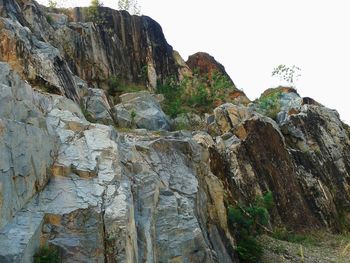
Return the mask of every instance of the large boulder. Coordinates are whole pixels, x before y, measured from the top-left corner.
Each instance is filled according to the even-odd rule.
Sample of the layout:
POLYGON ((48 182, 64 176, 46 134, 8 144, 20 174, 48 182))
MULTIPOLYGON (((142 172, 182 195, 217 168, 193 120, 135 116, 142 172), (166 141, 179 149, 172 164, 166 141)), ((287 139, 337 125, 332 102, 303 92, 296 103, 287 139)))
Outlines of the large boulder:
POLYGON ((86 97, 84 97, 83 102, 83 107, 86 112, 85 113, 86 117, 88 116, 90 121, 96 122, 104 124, 108 124, 113 125, 114 123, 111 112, 111 107, 106 94, 104 90, 100 89, 94 89, 90 88, 86 97))
POLYGON ((131 127, 144 128, 150 130, 169 130, 170 126, 168 118, 162 110, 159 102, 160 96, 150 94, 149 92, 144 91, 142 92, 132 93, 128 93, 120 96, 122 102, 114 107, 114 117, 116 120, 119 127, 131 127))

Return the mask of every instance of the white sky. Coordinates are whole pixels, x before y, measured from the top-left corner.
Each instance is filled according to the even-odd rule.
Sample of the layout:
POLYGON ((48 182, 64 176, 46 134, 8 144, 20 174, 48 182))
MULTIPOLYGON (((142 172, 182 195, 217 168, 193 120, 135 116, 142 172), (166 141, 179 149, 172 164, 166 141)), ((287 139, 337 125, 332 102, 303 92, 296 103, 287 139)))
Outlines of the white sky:
MULTIPOLYGON (((328 107, 337 109, 340 113, 341 119, 350 124, 350 55, 350 0, 209 0, 138 0, 143 14, 151 17, 161 24, 167 40, 182 56, 186 60, 189 55, 199 51, 208 52, 223 64, 238 88, 243 89, 250 99, 254 99, 274 83, 270 76, 274 67, 280 64, 297 65, 302 69, 302 76, 296 87, 300 95, 311 97, 328 107)), ((90 0, 61 0, 65 6, 89 6, 90 0)), ((105 6, 117 8, 117 0, 102 0, 105 6)), ((44 3, 48 0, 38 0, 44 3)))

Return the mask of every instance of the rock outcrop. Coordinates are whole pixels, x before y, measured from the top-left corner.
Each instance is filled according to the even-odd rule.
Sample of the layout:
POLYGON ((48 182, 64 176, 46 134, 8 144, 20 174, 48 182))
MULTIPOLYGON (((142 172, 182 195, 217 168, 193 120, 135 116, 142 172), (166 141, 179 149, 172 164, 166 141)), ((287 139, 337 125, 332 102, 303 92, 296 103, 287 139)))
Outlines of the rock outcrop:
POLYGON ((215 81, 215 79, 219 77, 226 82, 232 86, 230 91, 225 91, 225 94, 219 94, 224 97, 224 100, 217 101, 216 104, 217 106, 221 104, 226 101, 227 102, 232 102, 236 104, 242 104, 247 105, 250 101, 244 93, 243 91, 237 89, 234 83, 231 78, 227 73, 223 65, 216 61, 215 58, 208 54, 203 52, 199 52, 190 56, 186 62, 186 63, 191 70, 200 76, 209 79, 209 81, 215 81))
POLYGON ((199 52, 192 55, 191 54, 186 62, 186 63, 191 70, 194 71, 198 71, 199 74, 204 75, 211 77, 213 74, 217 74, 218 73, 223 75, 227 77, 233 85, 233 81, 227 73, 223 65, 217 61, 216 61, 214 57, 213 57, 207 53, 203 52, 199 52))
MULTIPOLYGON (((232 262, 235 256, 233 249, 235 240, 228 230, 223 186, 219 179, 213 175, 207 165, 209 153, 191 138, 190 134, 168 134, 167 138, 151 134, 119 136, 112 126, 88 123, 76 103, 57 95, 38 93, 33 103, 42 113, 46 120, 44 127, 38 127, 34 137, 35 149, 28 148, 29 155, 22 155, 17 166, 13 165, 19 177, 43 177, 35 185, 40 193, 30 192, 24 201, 18 201, 14 211, 7 205, 17 198, 2 187, 2 206, 3 214, 0 242, 1 246, 0 255, 1 262, 31 262, 34 254, 42 242, 57 248, 64 262, 137 262, 141 261, 154 262, 170 260, 177 261, 232 262), (41 174, 26 175, 21 165, 25 165, 26 158, 32 166, 40 161, 40 166, 31 168, 39 170, 41 174), (56 137, 57 151, 51 154, 46 151, 50 145, 47 140, 53 141, 56 137), (45 170, 51 166, 51 173, 45 170)), ((3 154, 8 149, 23 149, 11 144, 11 139, 6 136, 7 122, 2 120, 5 125, 4 147, 0 148, 3 154)), ((28 192, 31 186, 20 181, 9 189, 16 193, 20 191, 28 192)), ((13 178, 5 174, 1 174, 2 185, 7 187, 13 178)), ((15 79, 32 92, 31 87, 15 75, 15 79)), ((12 164, 6 158, 1 164, 2 170, 12 164)), ((15 92, 17 85, 8 89, 15 92)), ((14 134, 14 138, 21 138, 20 134, 14 134)), ((8 116, 10 122, 16 117, 8 116)), ((17 132, 23 132, 15 126, 17 132)))
POLYGON ((220 155, 214 155, 215 160, 220 157, 226 168, 225 179, 228 183, 232 196, 242 202, 251 202, 263 192, 269 191, 273 193, 277 205, 274 217, 275 224, 281 224, 295 230, 301 230, 325 227, 340 230, 347 225, 350 211, 349 206, 349 135, 344 124, 341 122, 337 113, 320 105, 301 104, 302 99, 293 90, 291 95, 282 94, 279 100, 281 113, 290 108, 295 109, 287 114, 283 122, 279 125, 271 119, 257 113, 248 108, 231 104, 226 104, 215 109, 210 131, 216 136, 216 144, 209 146, 220 155))
POLYGON ((199 74, 209 75, 215 71, 227 77, 224 67, 207 54, 201 53, 191 57, 187 63, 167 44, 160 26, 149 17, 130 16, 127 12, 98 8, 100 19, 92 21, 87 8, 77 8, 61 11, 45 8, 30 0, 0 0, 0 227, 0 262, 27 263, 33 262, 33 256, 43 247, 48 246, 55 249, 63 262, 239 262, 235 234, 239 231, 234 224, 229 224, 227 212, 229 206, 248 205, 268 191, 272 193, 275 205, 271 211, 267 228, 284 227, 289 231, 304 232, 311 229, 323 229, 331 231, 345 231, 350 229, 350 128, 340 120, 338 113, 309 98, 301 98, 293 88, 280 88, 266 91, 258 101, 250 102, 243 92, 237 90, 231 79, 232 89, 213 111, 204 117, 191 113, 183 114, 171 121, 161 108, 162 95, 152 93, 158 82, 172 76, 181 79, 193 77, 193 69, 199 67, 199 74), (107 80, 111 77, 134 84, 150 90, 111 95, 107 80), (173 126, 182 131, 169 132, 173 126))

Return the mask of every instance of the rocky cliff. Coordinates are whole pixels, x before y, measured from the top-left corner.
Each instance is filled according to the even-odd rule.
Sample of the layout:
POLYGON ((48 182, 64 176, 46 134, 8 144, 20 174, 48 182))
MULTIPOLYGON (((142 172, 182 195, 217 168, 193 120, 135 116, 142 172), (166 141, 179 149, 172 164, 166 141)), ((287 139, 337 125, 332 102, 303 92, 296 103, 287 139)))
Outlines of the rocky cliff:
POLYGON ((293 88, 281 88, 266 91, 258 101, 250 102, 243 92, 237 90, 231 80, 230 95, 219 99, 221 105, 201 115, 194 111, 172 119, 163 112, 164 96, 157 93, 157 85, 171 78, 174 82, 193 78, 197 67, 202 75, 211 75, 212 70, 228 77, 222 65, 207 54, 199 53, 184 61, 165 40, 161 27, 149 17, 130 16, 127 12, 99 7, 97 20, 89 8, 77 8, 65 10, 49 9, 31 1, 1 0, 0 5, 0 257, 0 262, 34 262, 47 247, 54 250, 54 256, 65 262, 243 262, 239 243, 241 228, 233 223, 228 212, 232 207, 252 207, 258 198, 267 193, 272 193, 274 205, 269 211, 268 221, 263 230, 268 234, 282 227, 292 232, 303 233, 313 230, 340 232, 349 231, 350 218, 350 128, 341 121, 337 112, 321 105, 309 98, 301 98, 293 88), (139 90, 122 90, 128 85, 134 85, 139 90))

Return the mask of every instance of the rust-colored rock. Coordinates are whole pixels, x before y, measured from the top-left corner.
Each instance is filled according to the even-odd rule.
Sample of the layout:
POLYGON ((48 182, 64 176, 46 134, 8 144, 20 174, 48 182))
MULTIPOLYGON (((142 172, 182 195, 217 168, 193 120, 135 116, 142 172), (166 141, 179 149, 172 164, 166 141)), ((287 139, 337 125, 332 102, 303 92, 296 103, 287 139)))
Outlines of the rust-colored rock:
POLYGON ((227 73, 223 65, 216 61, 214 57, 213 57, 207 53, 202 52, 198 52, 190 56, 189 57, 186 63, 190 68, 193 72, 198 70, 200 75, 209 76, 207 77, 211 78, 213 74, 218 73, 223 75, 227 77, 232 83, 233 85, 233 82, 227 73))

